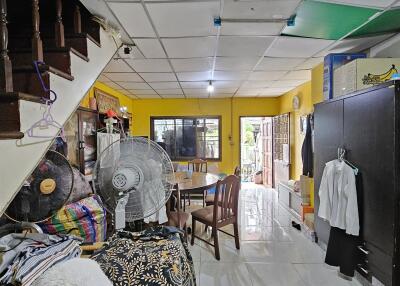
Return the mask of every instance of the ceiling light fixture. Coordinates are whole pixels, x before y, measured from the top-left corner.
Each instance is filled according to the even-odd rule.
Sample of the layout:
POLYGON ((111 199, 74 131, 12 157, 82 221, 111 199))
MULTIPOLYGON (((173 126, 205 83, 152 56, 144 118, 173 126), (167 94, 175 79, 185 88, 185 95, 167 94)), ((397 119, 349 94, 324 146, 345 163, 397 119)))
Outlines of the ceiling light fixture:
POLYGON ((213 87, 212 82, 210 79, 209 84, 207 87, 207 91, 210 93, 212 93, 214 90, 214 85, 213 87))

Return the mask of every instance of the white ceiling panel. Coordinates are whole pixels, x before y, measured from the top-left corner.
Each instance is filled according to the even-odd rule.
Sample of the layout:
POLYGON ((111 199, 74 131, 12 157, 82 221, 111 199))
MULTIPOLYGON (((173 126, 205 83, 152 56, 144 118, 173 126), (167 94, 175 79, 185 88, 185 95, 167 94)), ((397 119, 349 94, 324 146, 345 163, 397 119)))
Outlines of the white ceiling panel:
POLYGON ((306 58, 314 56, 314 55, 327 47, 335 41, 331 41, 333 40, 316 39, 296 37, 286 37, 282 36, 277 38, 277 39, 270 48, 265 55, 271 57, 279 57, 302 58, 306 58))
POLYGON ((213 85, 214 85, 216 89, 219 88, 239 88, 241 83, 241 81, 213 81, 213 85))
POLYGON ((266 71, 288 71, 292 70, 297 66, 306 60, 305 58, 280 58, 264 57, 255 70, 266 71))
POLYGON ((215 71, 214 76, 214 80, 228 81, 243 80, 244 80, 249 76, 250 72, 240 71, 215 71))
POLYGON ((106 84, 106 85, 112 88, 117 90, 122 88, 123 87, 118 84, 113 82, 108 82, 104 84, 106 84))
POLYGON ((126 95, 132 99, 138 99, 138 97, 132 94, 128 94, 130 95, 126 95))
POLYGON ((279 87, 275 88, 269 88, 263 89, 260 93, 261 96, 266 95, 281 95, 292 90, 294 88, 292 87, 279 87))
POLYGON ((134 41, 141 51, 146 58, 166 58, 166 56, 163 49, 161 45, 157 39, 134 39, 134 41))
POLYGON ((275 88, 280 88, 297 87, 307 81, 303 80, 278 80, 280 81, 275 81, 271 83, 268 87, 275 88))
POLYGON ((161 37, 171 37, 194 36, 203 36, 216 35, 218 29, 214 26, 213 21, 214 17, 219 16, 219 9, 220 5, 219 2, 210 2, 200 2, 156 3, 148 4, 147 6, 151 17, 158 32, 161 37))
POLYGON ((303 80, 307 81, 311 80, 311 70, 298 70, 296 71, 292 71, 287 74, 283 77, 282 76, 282 80, 303 80))
POLYGON ((300 0, 290 0, 268 1, 245 1, 225 0, 224 5, 223 18, 251 19, 276 19, 289 18, 294 12, 296 8, 300 2, 300 0))
POLYGON ((132 94, 138 94, 153 95, 157 94, 154 90, 150 89, 145 90, 137 89, 129 89, 128 91, 132 94))
POLYGON ((288 72, 284 71, 255 71, 257 72, 252 72, 249 78, 249 80, 254 80, 271 81, 280 79, 288 72))
POLYGON ((137 72, 172 72, 171 68, 167 59, 130 59, 125 61, 137 72))
POLYGON ((183 89, 183 90, 186 96, 187 95, 192 95, 190 96, 199 95, 204 95, 206 94, 207 96, 208 92, 207 89, 185 89, 187 88, 183 89))
POLYGON ((270 86, 275 81, 270 81, 258 80, 260 81, 256 80, 258 81, 247 81, 243 83, 241 87, 244 88, 248 89, 257 88, 265 88, 270 86))
POLYGON ((214 94, 215 93, 232 94, 238 89, 236 88, 215 88, 214 94))
POLYGON ((117 82, 120 86, 124 88, 129 90, 130 89, 136 89, 140 90, 151 89, 151 87, 146 83, 128 82, 117 82))
POLYGON ((241 88, 237 91, 236 95, 243 96, 258 96, 262 90, 263 89, 247 89, 241 88))
POLYGON ((174 73, 139 73, 143 78, 146 82, 155 82, 176 81, 176 78, 174 73))
POLYGON ((124 89, 116 89, 117 91, 125 95, 129 95, 130 93, 130 92, 124 89))
POLYGON ((107 65, 104 69, 103 72, 132 72, 132 68, 128 65, 127 65, 125 61, 121 59, 112 59, 107 65))
POLYGON ((182 90, 180 89, 158 89, 156 90, 158 94, 162 95, 166 95, 183 94, 182 90))
POLYGON ((163 98, 168 99, 181 98, 181 99, 186 97, 182 94, 169 94, 167 95, 162 95, 163 98))
POLYGON ((364 37, 351 39, 347 39, 340 41, 331 47, 330 47, 314 56, 319 57, 323 57, 330 53, 342 53, 346 52, 350 53, 353 52, 357 52, 365 50, 385 40, 392 36, 394 34, 386 34, 378 36, 370 37, 364 37))
POLYGON ((177 78, 178 76, 179 81, 206 81, 211 79, 211 72, 179 72, 181 73, 177 73, 177 78))
POLYGON ((217 56, 222 56, 241 57, 248 56, 262 56, 265 52, 266 49, 270 46, 273 41, 275 37, 249 37, 241 36, 243 37, 235 36, 221 36, 219 40, 217 56))
POLYGON ((225 71, 251 71, 260 58, 258 57, 217 57, 216 60, 216 64, 215 68, 216 70, 225 71))
POLYGON ((294 68, 296 69, 312 69, 316 66, 321 63, 323 63, 324 59, 323 57, 317 57, 315 58, 310 58, 306 60, 306 61, 299 65, 294 68))
POLYGON ((317 0, 320 2, 336 3, 339 4, 350 5, 366 7, 371 7, 384 8, 389 6, 394 0, 317 0))
POLYGON ((143 80, 138 74, 133 72, 127 73, 121 73, 117 72, 119 73, 105 73, 105 76, 113 81, 117 81, 132 82, 143 82, 143 80))
POLYGON ((228 22, 222 23, 221 30, 221 35, 226 36, 272 36, 279 35, 285 24, 281 23, 237 23, 228 22))
POLYGON ((200 37, 196 38, 177 38, 161 39, 164 45, 167 53, 170 58, 201 58, 214 56, 216 43, 216 37, 200 37))
POLYGON ((134 95, 139 99, 159 99, 162 98, 158 95, 141 94, 136 94, 138 95, 134 95))
POLYGON ((156 36, 149 20, 141 4, 142 3, 109 3, 109 6, 116 16, 127 32, 131 37, 154 37, 156 36))
POLYGON ((97 79, 99 81, 105 83, 112 81, 104 75, 102 74, 101 73, 97 79))
POLYGON ((149 83, 152 88, 157 89, 179 89, 180 87, 178 82, 176 81, 172 82, 153 82, 149 83))
POLYGON ((205 58, 183 59, 171 59, 171 62, 176 72, 189 72, 204 71, 208 71, 212 69, 213 60, 214 59, 210 57, 209 58, 205 58))
POLYGON ((196 82, 196 81, 191 82, 187 82, 181 81, 180 83, 183 89, 184 88, 189 88, 187 89, 195 88, 193 89, 202 88, 207 88, 208 84, 209 85, 208 81, 200 81, 196 82))
POLYGON ((234 95, 231 93, 214 93, 210 95, 210 98, 230 98, 234 95))

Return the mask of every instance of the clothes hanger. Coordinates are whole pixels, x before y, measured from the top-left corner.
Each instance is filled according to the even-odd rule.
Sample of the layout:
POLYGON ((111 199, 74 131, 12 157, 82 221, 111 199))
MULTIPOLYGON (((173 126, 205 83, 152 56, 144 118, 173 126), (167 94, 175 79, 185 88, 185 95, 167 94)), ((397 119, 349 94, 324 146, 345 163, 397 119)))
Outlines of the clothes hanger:
POLYGON ((29 129, 27 129, 25 133, 30 137, 33 138, 48 138, 61 137, 65 142, 66 140, 64 133, 63 126, 55 120, 54 119, 51 113, 52 104, 48 102, 47 101, 45 105, 46 107, 41 119, 34 123, 32 125, 29 129), (40 135, 34 134, 34 130, 37 129, 48 129, 49 127, 53 127, 60 130, 60 136, 44 135, 40 135))
POLYGON ((359 170, 356 166, 347 160, 345 159, 346 149, 341 147, 339 147, 338 150, 338 161, 341 162, 343 161, 352 168, 356 176, 358 174, 359 170))

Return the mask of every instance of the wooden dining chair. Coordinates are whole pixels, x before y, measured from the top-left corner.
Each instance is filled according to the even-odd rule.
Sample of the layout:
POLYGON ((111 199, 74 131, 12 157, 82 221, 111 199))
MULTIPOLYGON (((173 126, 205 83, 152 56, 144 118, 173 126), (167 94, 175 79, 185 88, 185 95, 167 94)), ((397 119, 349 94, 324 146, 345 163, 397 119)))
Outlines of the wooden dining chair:
MULTIPOLYGON (((207 160, 205 160, 197 158, 190 161, 188 161, 188 168, 187 166, 188 171, 198 172, 207 173, 208 169, 208 164, 207 160)), ((184 210, 186 206, 186 196, 188 199, 188 205, 192 204, 191 203, 191 201, 190 194, 189 193, 185 194, 184 194, 183 198, 184 210)), ((203 195, 203 208, 205 205, 205 201, 206 191, 204 191, 202 195, 203 195)))
MULTIPOLYGON (((207 194, 205 198, 205 202, 206 206, 212 205, 214 204, 214 200, 215 194, 207 194)), ((240 178, 241 173, 240 168, 239 166, 236 166, 234 170, 234 175, 240 178)))
POLYGON ((207 173, 208 166, 208 162, 206 160, 200 159, 194 159, 190 161, 188 161, 188 171, 192 170, 194 172, 200 172, 207 173))
POLYGON ((240 247, 238 225, 238 213, 239 187, 240 182, 238 177, 234 175, 228 175, 225 179, 218 181, 213 205, 197 210, 191 213, 192 217, 192 232, 191 243, 193 246, 195 238, 197 238, 214 247, 215 251, 215 256, 217 260, 220 260, 218 233, 220 231, 235 238, 235 245, 238 250, 240 247), (198 221, 208 226, 212 227, 212 235, 214 242, 213 244, 206 240, 195 235, 196 221, 198 221), (231 234, 219 229, 225 226, 233 223, 234 231, 234 235, 231 234))
POLYGON ((173 191, 169 200, 168 200, 166 208, 167 208, 167 216, 168 220, 167 225, 172 226, 174 226, 183 230, 185 235, 185 239, 187 240, 187 222, 189 219, 189 213, 187 213, 181 210, 181 197, 179 187, 177 183, 174 187, 173 191))

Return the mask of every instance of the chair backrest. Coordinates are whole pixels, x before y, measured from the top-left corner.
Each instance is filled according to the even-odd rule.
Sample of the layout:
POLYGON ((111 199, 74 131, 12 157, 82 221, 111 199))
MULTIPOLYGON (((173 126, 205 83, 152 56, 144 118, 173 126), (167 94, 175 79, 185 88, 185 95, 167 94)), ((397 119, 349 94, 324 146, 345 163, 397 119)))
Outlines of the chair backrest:
POLYGON ((191 168, 193 172, 202 172, 207 173, 207 161, 202 159, 195 159, 193 160, 188 162, 188 170, 189 172, 191 168))
POLYGON ((238 177, 242 176, 241 175, 241 171, 240 166, 236 166, 234 171, 234 175, 236 175, 238 177))
MULTIPOLYGON (((171 195, 166 204, 166 212, 168 219, 170 218, 171 210, 172 209, 179 214, 181 211, 181 204, 180 206, 181 201, 180 190, 178 184, 175 184, 171 195), (174 204, 174 206, 171 205, 171 202, 175 203, 174 204), (175 197, 175 200, 172 198, 175 197)), ((178 214, 178 225, 180 225, 180 217, 178 214)))
POLYGON ((222 180, 218 181, 214 198, 214 222, 221 222, 229 219, 237 215, 239 195, 240 185, 240 181, 238 177, 234 175, 230 175, 222 180), (218 210, 222 213, 218 217, 218 210))

